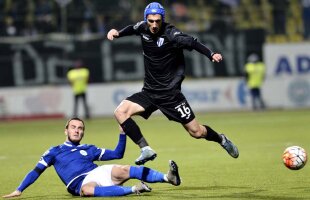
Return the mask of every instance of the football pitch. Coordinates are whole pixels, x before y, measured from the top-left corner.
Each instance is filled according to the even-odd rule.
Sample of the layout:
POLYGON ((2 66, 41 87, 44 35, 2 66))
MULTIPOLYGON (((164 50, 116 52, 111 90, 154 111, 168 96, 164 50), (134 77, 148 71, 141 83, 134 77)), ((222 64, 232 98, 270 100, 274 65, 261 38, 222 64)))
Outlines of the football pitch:
MULTIPOLYGON (((172 159, 178 164, 183 183, 179 186, 158 183, 149 184, 154 190, 149 193, 144 193, 140 196, 134 195, 123 197, 117 197, 117 199, 141 199, 145 200, 168 199, 220 199, 226 200, 230 199, 285 200, 293 200, 310 199, 310 162, 301 170, 294 171, 287 169, 282 163, 282 153, 286 147, 296 145, 303 147, 310 154, 310 110, 279 110, 275 111, 255 112, 237 112, 205 113, 196 114, 198 121, 207 124, 217 131, 224 133, 238 146, 240 154, 238 159, 231 158, 219 144, 201 139, 197 140, 190 137, 183 127, 174 122, 170 122, 162 115, 154 115, 147 121, 139 117, 135 118, 146 138, 158 155, 154 161, 147 162, 146 166, 166 173, 168 169, 168 160, 172 159)), ((42 120, 38 121, 10 122, 0 122, 0 178, 1 182, 0 195, 8 194, 15 190, 26 174, 33 169, 42 154, 51 146, 62 144, 65 138, 64 131, 65 120, 42 120)), ((27 188, 19 199, 70 199, 77 198, 67 193, 66 188, 51 167, 46 170, 34 184, 27 188)), ((118 140, 118 127, 116 121, 112 118, 97 118, 86 122, 85 136, 82 143, 93 144, 113 150, 118 140)), ((98 162, 98 164, 112 163, 133 165, 140 152, 139 148, 128 138, 126 151, 123 159, 106 162, 98 162)), ((133 185, 139 180, 131 180, 124 184, 128 186, 133 185)))

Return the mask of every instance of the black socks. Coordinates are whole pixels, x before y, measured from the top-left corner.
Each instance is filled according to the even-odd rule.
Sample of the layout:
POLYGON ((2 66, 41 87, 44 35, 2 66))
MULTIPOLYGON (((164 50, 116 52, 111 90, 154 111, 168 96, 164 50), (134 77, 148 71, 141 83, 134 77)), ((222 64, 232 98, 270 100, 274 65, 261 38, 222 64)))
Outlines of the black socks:
POLYGON ((130 118, 129 118, 120 125, 123 129, 127 136, 129 136, 133 142, 137 144, 141 148, 142 148, 149 145, 143 136, 139 127, 135 122, 135 121, 130 118))
POLYGON ((211 128, 209 126, 205 125, 203 126, 205 126, 207 130, 207 134, 205 138, 206 140, 211 141, 217 142, 220 143, 222 142, 222 137, 216 132, 211 128))

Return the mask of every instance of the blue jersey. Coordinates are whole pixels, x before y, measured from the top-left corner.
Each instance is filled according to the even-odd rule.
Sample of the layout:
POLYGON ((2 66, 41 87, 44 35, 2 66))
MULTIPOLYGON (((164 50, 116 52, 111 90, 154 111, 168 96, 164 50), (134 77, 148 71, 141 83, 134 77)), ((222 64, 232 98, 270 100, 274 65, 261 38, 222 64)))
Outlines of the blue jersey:
POLYGON ((77 145, 67 141, 60 145, 51 148, 43 154, 40 160, 37 164, 34 170, 30 171, 17 189, 17 190, 22 191, 34 182, 46 168, 53 165, 58 175, 62 181, 67 187, 68 191, 72 194, 79 195, 79 191, 84 178, 87 174, 98 166, 93 161, 101 161, 108 160, 119 159, 123 157, 126 145, 126 134, 120 134, 119 140, 118 144, 114 150, 107 149, 103 148, 99 148, 93 145, 81 144, 77 145))
POLYGON ((79 176, 84 175, 98 166, 92 162, 100 160, 105 150, 106 149, 101 149, 93 145, 75 145, 69 142, 65 142, 64 144, 53 147, 44 153, 39 162, 38 165, 44 165, 42 166, 37 166, 40 168, 48 167, 53 165, 58 175, 65 185, 67 185, 79 176))

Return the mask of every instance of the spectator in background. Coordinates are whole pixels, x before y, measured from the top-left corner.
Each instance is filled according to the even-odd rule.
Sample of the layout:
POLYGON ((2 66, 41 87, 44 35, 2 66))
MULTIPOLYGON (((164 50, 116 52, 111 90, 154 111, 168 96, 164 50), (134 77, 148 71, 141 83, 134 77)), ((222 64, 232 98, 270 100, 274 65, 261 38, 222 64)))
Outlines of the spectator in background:
POLYGON ((34 20, 32 15, 27 15, 25 20, 24 23, 25 24, 23 29, 22 31, 22 35, 25 36, 29 36, 29 37, 38 35, 38 31, 36 27, 35 28, 34 20))
POLYGON ((306 39, 310 39, 310 0, 301 0, 302 9, 302 13, 304 28, 304 38, 306 39))
POLYGON ((102 14, 97 14, 96 17, 96 29, 97 33, 98 33, 102 35, 106 35, 106 25, 105 16, 102 14))
POLYGON ((92 1, 90 0, 83 0, 83 4, 84 10, 83 16, 84 20, 92 21, 94 20, 96 13, 95 15, 96 11, 95 13, 95 7, 92 1))
POLYGON ((36 2, 35 11, 36 27, 37 27, 40 33, 49 33, 55 30, 55 24, 53 20, 54 20, 53 6, 51 1, 45 0, 39 0, 36 2))
POLYGON ((286 26, 287 12, 289 5, 289 0, 270 0, 270 2, 272 6, 273 25, 274 29, 274 33, 278 35, 285 35, 286 33, 286 26))
POLYGON ((21 28, 23 24, 22 22, 25 17, 26 13, 27 13, 28 1, 20 1, 14 0, 16 1, 6 1, 4 11, 5 14, 6 12, 6 15, 12 17, 15 25, 18 28, 16 29, 20 29, 20 26, 21 28))
POLYGON ((1 30, 1 35, 4 36, 17 36, 18 32, 16 27, 14 23, 14 19, 11 17, 10 16, 6 16, 4 20, 4 27, 2 31, 1 30))
POLYGON ((220 36, 222 36, 226 34, 230 34, 234 29, 234 23, 233 10, 237 5, 238 7, 238 2, 236 1, 229 1, 219 0, 214 3, 214 11, 213 15, 214 15, 210 29, 210 31, 220 36))
POLYGON ((81 29, 81 33, 84 38, 88 38, 90 37, 92 33, 91 26, 89 21, 86 20, 82 22, 81 29))
POLYGON ((81 99, 83 104, 86 119, 90 119, 90 115, 87 102, 87 93, 86 95, 88 85, 89 77, 89 70, 85 67, 83 67, 83 63, 80 59, 74 64, 74 68, 70 70, 67 74, 67 77, 72 86, 74 97, 74 103, 73 116, 77 118, 78 110, 78 105, 79 99, 81 99))
POLYGON ((265 76, 265 66, 263 62, 259 61, 259 57, 258 55, 253 53, 254 54, 249 55, 247 62, 245 66, 245 70, 246 74, 245 74, 247 85, 250 91, 252 102, 252 106, 253 110, 259 110, 265 109, 265 105, 261 94, 261 87, 263 83, 265 76))
POLYGON ((187 6, 183 3, 179 2, 173 2, 171 5, 171 18, 177 23, 181 22, 183 23, 187 23, 189 20, 190 19, 188 15, 188 10, 187 6))

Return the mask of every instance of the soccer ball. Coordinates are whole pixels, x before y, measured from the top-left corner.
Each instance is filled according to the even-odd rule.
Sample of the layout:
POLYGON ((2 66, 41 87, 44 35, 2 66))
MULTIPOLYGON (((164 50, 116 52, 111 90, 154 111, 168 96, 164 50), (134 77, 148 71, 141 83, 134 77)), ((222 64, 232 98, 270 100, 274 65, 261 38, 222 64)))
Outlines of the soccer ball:
POLYGON ((287 148, 286 148, 282 156, 284 165, 288 168, 292 170, 298 170, 304 167, 307 161, 307 156, 306 152, 302 147, 296 146, 292 146, 287 148))

